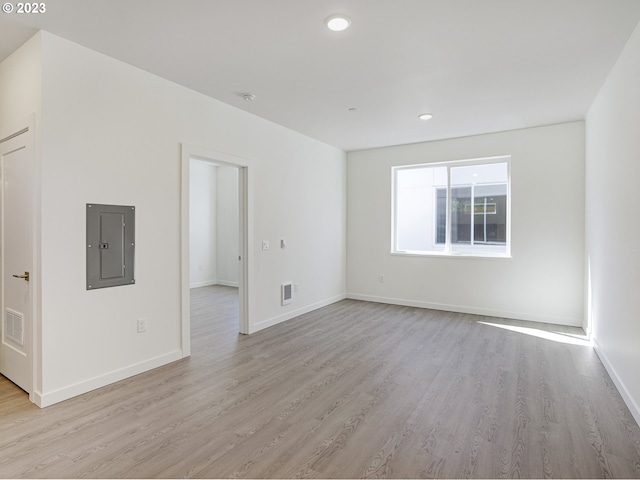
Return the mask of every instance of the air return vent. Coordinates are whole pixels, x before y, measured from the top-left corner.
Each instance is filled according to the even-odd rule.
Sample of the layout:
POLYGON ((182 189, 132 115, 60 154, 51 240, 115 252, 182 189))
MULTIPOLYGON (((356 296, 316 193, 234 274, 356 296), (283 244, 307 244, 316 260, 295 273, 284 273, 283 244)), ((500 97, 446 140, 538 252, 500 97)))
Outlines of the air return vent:
POLYGON ((11 340, 21 346, 24 346, 24 315, 20 313, 7 308, 5 313, 4 332, 4 337, 11 340))
POLYGON ((281 287, 281 297, 282 305, 286 305, 291 303, 292 301, 292 284, 293 283, 289 282, 287 283, 283 283, 281 287))

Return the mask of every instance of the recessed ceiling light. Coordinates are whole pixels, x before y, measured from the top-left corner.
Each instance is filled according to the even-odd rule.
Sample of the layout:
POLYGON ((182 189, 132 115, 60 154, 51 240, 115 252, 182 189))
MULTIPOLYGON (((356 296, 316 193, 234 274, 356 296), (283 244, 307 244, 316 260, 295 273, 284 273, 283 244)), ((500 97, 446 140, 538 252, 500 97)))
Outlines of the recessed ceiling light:
POLYGON ((422 114, 421 114, 417 117, 421 120, 429 120, 434 117, 433 116, 433 115, 429 113, 424 113, 422 114))
POLYGON ((351 20, 347 17, 343 15, 339 14, 335 14, 326 18, 325 22, 328 28, 333 31, 342 31, 348 28, 351 24, 351 20))

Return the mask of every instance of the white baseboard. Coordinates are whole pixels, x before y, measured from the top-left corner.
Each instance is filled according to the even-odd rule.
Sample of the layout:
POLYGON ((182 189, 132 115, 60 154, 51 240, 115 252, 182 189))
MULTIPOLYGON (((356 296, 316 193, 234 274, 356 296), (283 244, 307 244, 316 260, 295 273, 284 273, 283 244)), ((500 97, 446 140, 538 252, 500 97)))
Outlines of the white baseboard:
POLYGON ((629 409, 637 424, 640 425, 640 407, 631 395, 626 387, 625 383, 623 382, 603 351, 598 344, 595 338, 592 338, 593 346, 597 354, 622 397, 625 403, 629 409))
POLYGON ((221 280, 207 280, 209 281, 194 282, 189 285, 190 289, 203 287, 206 286, 218 285, 234 287, 239 287, 239 282, 235 281, 221 280))
POLYGON ((307 306, 294 310, 289 310, 285 313, 260 322, 249 327, 249 334, 253 333, 283 322, 312 311, 337 302, 346 298, 346 295, 342 294, 307 306))
POLYGON ((208 281, 203 281, 190 283, 190 288, 197 288, 206 286, 215 285, 217 284, 217 280, 206 280, 208 281))
POLYGON ((518 312, 513 312, 482 308, 456 305, 435 303, 411 300, 372 296, 352 293, 347 293, 346 298, 371 302, 381 303, 430 309, 487 316, 501 318, 507 318, 552 324, 570 326, 582 327, 582 319, 565 317, 548 316, 518 312))
POLYGON ((33 402, 38 406, 43 408, 91 391, 150 370, 183 358, 182 351, 176 350, 121 369, 117 370, 65 387, 49 392, 44 393, 40 392, 34 392, 33 397, 33 402))

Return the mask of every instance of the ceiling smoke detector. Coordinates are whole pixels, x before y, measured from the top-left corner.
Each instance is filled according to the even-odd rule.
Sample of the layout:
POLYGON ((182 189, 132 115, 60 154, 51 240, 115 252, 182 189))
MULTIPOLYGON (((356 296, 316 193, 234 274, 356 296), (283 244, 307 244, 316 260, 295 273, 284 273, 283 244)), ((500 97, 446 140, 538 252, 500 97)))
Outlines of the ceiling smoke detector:
POLYGON ((254 101, 255 97, 255 95, 248 93, 242 93, 241 96, 245 102, 250 102, 254 101))

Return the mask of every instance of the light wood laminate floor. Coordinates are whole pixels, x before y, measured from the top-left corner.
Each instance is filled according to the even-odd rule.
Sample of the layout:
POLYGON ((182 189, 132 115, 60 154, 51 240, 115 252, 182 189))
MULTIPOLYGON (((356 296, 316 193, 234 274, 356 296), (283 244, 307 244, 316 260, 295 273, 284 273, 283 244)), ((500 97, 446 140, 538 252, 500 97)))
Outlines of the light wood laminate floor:
POLYGON ((619 478, 640 477, 640 430, 591 347, 573 344, 581 330, 413 308, 345 300, 249 336, 237 335, 237 297, 232 287, 205 287, 192 291, 192 357, 41 410, 29 403, 24 393, 0 376, 0 476, 14 478, 134 477, 283 478, 301 477, 344 478, 376 477, 435 478, 619 478))

